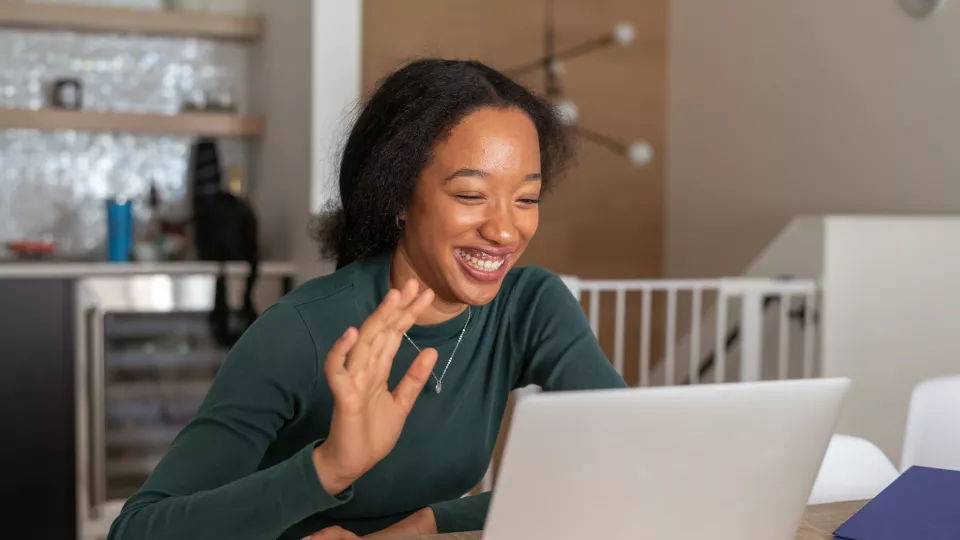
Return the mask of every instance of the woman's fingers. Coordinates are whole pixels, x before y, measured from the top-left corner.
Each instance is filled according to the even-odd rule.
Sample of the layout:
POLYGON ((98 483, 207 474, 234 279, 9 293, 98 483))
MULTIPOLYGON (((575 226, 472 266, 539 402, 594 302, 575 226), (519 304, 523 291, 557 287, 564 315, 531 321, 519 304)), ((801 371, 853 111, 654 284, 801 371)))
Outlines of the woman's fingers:
MULTIPOLYGON (((383 317, 370 327, 370 332, 381 331, 385 328, 393 326, 396 320, 409 305, 413 301, 418 297, 419 283, 416 279, 409 279, 404 285, 397 290, 391 290, 397 297, 391 309, 382 311, 383 317)), ((387 302, 387 298, 381 303, 381 307, 387 302)), ((378 314, 379 308, 371 317, 378 314)))
POLYGON ((419 296, 419 282, 410 278, 400 290, 400 300, 395 311, 391 314, 384 328, 396 328, 398 320, 403 316, 407 309, 419 296))
POLYGON ((371 342, 382 329, 387 325, 398 308, 401 299, 402 293, 392 288, 378 307, 364 322, 359 329, 360 337, 360 342, 371 342))
POLYGON ((422 351, 417 357, 402 379, 394 390, 393 395, 395 401, 402 409, 405 413, 409 413, 428 379, 433 368, 437 360, 437 353, 435 349, 427 348, 422 351))
POLYGON ((404 338, 402 332, 395 330, 390 330, 383 333, 386 337, 383 346, 375 360, 375 364, 380 380, 386 382, 390 374, 393 361, 404 338))
POLYGON ((380 358, 391 345, 392 341, 391 332, 387 331, 382 331, 374 340, 369 349, 370 366, 375 369, 368 370, 365 374, 364 381, 373 381, 374 384, 385 384, 385 377, 382 377, 377 369, 380 362, 380 358))
POLYGON ((398 319, 395 326, 399 332, 405 332, 409 330, 420 316, 432 303, 435 297, 433 290, 426 289, 406 308, 398 319))
POLYGON ((359 330, 360 347, 350 356, 347 367, 351 372, 365 370, 369 365, 373 356, 365 351, 365 346, 369 346, 380 333, 390 328, 396 319, 416 296, 418 285, 415 280, 409 280, 402 290, 391 289, 376 310, 364 321, 359 330))
POLYGON ((417 319, 432 303, 435 297, 433 292, 429 289, 419 292, 419 282, 411 278, 400 291, 391 290, 381 304, 357 331, 358 335, 345 361, 341 363, 349 375, 359 375, 372 371, 360 380, 368 381, 375 385, 385 384, 389 376, 393 360, 403 339, 403 334, 413 326, 417 319))
POLYGON ((346 369, 346 363, 347 355, 357 343, 358 337, 358 332, 354 327, 349 327, 339 339, 334 344, 330 350, 324 363, 324 370, 332 390, 335 392, 344 389, 344 385, 350 385, 349 375, 346 369))
POLYGON ((433 292, 427 289, 417 295, 407 308, 403 310, 398 310, 399 316, 394 322, 393 327, 384 331, 393 334, 385 346, 382 354, 377 358, 377 368, 384 380, 389 376, 394 358, 403 340, 404 333, 411 328, 421 313, 432 303, 434 296, 433 292))
POLYGON ((359 538, 356 534, 337 526, 329 527, 317 532, 310 536, 304 538, 301 540, 349 540, 359 538))
POLYGON ((358 343, 348 357, 346 365, 347 370, 352 373, 358 373, 364 371, 371 362, 370 346, 392 317, 400 301, 401 292, 391 289, 378 307, 364 322, 358 330, 358 343))
POLYGON ((401 289, 401 306, 406 306, 418 296, 420 286, 418 281, 414 279, 408 279, 407 281, 401 289))

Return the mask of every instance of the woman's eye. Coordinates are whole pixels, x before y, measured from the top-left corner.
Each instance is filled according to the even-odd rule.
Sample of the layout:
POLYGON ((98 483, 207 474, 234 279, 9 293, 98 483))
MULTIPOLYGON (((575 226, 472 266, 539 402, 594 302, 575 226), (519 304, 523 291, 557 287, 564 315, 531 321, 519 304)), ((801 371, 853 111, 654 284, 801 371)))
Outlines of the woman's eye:
POLYGON ((524 205, 537 205, 541 202, 539 198, 523 198, 518 200, 518 202, 524 205))
POLYGON ((466 201, 478 201, 483 199, 482 195, 472 194, 459 194, 455 196, 459 199, 466 201))

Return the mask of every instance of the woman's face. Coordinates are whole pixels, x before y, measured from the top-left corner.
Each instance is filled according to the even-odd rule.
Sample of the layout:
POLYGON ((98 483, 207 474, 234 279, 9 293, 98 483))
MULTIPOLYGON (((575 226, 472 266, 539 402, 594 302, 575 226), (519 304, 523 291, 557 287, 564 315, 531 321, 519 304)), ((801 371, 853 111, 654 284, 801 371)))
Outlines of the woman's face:
POLYGON ((484 305, 494 298, 506 273, 516 262, 537 230, 539 217, 538 205, 541 188, 540 152, 537 131, 531 119, 522 110, 487 107, 471 113, 452 129, 447 137, 436 145, 432 158, 418 179, 410 207, 404 216, 406 223, 401 244, 419 278, 435 291, 440 299, 474 305, 484 305))

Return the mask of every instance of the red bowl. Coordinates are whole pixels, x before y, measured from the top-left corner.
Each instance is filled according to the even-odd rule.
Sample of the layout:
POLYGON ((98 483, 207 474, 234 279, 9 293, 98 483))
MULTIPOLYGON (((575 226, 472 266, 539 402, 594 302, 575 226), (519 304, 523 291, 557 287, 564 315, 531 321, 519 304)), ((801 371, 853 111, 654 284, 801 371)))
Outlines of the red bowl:
POLYGON ((55 252, 56 246, 54 242, 34 241, 13 241, 5 244, 5 247, 10 251, 22 257, 33 257, 49 255, 55 252))

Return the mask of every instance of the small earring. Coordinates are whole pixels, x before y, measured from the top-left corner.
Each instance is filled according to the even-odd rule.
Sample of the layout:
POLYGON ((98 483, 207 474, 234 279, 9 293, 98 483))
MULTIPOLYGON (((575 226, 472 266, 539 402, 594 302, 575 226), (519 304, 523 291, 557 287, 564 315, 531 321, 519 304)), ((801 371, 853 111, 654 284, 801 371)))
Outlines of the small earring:
POLYGON ((401 229, 402 230, 404 225, 404 221, 398 214, 395 219, 397 229, 401 229))

